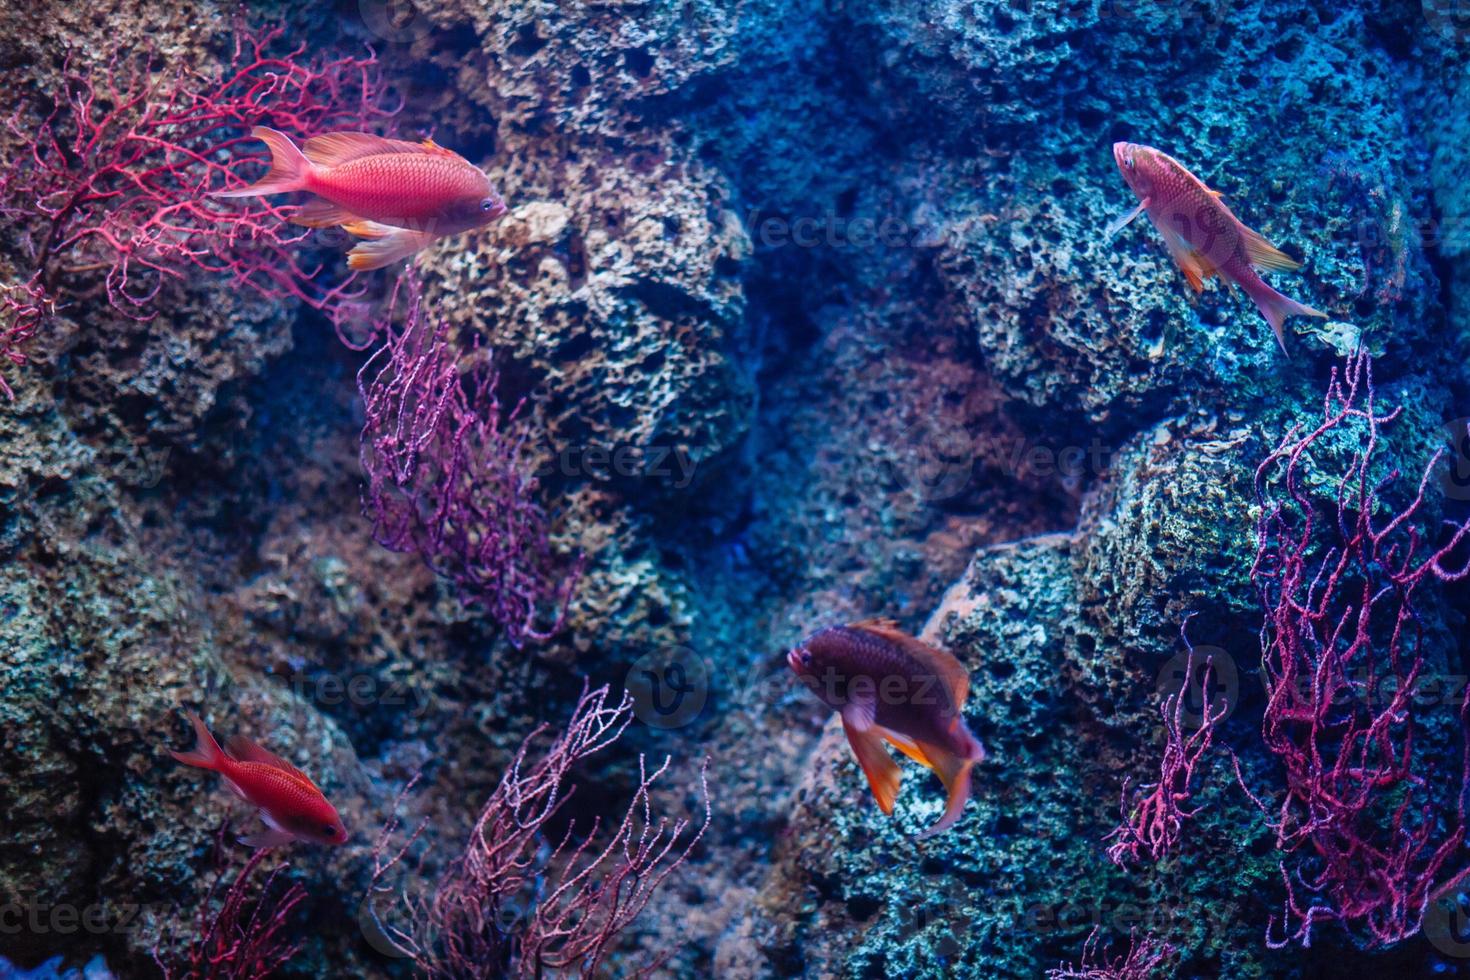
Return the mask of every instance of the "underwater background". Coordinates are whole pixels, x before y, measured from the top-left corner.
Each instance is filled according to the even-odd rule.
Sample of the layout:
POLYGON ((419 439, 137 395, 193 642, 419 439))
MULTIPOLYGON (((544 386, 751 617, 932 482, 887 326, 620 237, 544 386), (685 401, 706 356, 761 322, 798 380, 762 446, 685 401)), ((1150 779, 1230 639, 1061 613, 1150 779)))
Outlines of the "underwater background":
POLYGON ((1306 977, 1470 976, 1466 614, 1470 591, 1470 7, 1461 0, 784 0, 342 0, 295 4, 3 0, 0 25, 0 976, 1306 977), (964 721, 987 750, 960 822, 922 840, 944 805, 941 781, 911 761, 892 816, 876 807, 837 718, 793 678, 785 654, 819 627, 883 617, 951 652, 970 674, 964 721), (383 270, 348 271, 349 233, 288 225, 289 202, 208 198, 265 172, 257 124, 302 138, 345 129, 437 143, 484 170, 509 211, 383 270), (1238 218, 1304 264, 1264 278, 1326 317, 1288 319, 1282 349, 1249 299, 1219 282, 1196 296, 1149 222, 1108 229, 1137 203, 1112 152, 1120 140, 1160 148, 1222 194, 1238 218), (348 842, 250 849, 234 840, 261 823, 214 775, 173 761, 191 740, 186 710, 299 766, 342 816, 348 842))

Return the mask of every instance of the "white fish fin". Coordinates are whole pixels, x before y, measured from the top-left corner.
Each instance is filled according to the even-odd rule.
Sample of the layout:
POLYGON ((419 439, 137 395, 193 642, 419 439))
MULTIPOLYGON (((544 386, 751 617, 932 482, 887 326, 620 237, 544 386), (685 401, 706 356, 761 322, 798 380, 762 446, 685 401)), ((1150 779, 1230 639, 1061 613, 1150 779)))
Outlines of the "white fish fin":
POLYGON ((289 218, 290 222, 297 225, 314 228, 325 228, 363 221, 360 217, 323 198, 317 198, 296 209, 289 218))
POLYGON ((236 783, 228 778, 224 778, 223 781, 226 787, 238 798, 242 800, 247 800, 246 795, 242 788, 236 783))
POLYGON ((297 840, 294 835, 282 830, 273 828, 246 835, 242 835, 237 839, 240 844, 251 847, 263 848, 283 846, 297 840))
POLYGON ((860 733, 867 733, 875 727, 876 701, 869 698, 850 701, 843 709, 841 713, 845 724, 860 733))
POLYGON ((1149 201, 1145 199, 1139 203, 1136 208, 1116 218, 1108 224, 1105 234, 1106 238, 1110 239, 1115 236, 1125 227, 1147 210, 1149 201))
POLYGON ((357 244, 348 254, 348 266, 355 271, 378 269, 412 256, 434 242, 438 236, 430 232, 405 229, 394 229, 378 237, 357 244))

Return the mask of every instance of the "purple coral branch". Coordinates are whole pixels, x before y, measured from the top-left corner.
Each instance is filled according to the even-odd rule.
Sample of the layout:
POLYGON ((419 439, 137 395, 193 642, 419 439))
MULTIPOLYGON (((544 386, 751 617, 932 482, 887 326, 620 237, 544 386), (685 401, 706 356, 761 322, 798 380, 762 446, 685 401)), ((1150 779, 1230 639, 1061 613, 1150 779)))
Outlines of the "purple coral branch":
POLYGON ((1459 705, 1460 784, 1452 810, 1428 797, 1436 780, 1415 750, 1417 683, 1425 669, 1423 623, 1414 605, 1415 594, 1425 582, 1462 580, 1470 566, 1454 567, 1454 556, 1470 535, 1470 524, 1447 524, 1436 545, 1420 528, 1432 474, 1443 457, 1443 449, 1428 462, 1411 502, 1386 516, 1382 493, 1401 476, 1396 468, 1376 482, 1372 476, 1382 426, 1397 420, 1402 411, 1378 412, 1368 354, 1359 352, 1333 373, 1323 404, 1323 420, 1309 432, 1294 426, 1259 466, 1255 481, 1260 510, 1253 576, 1265 614, 1260 638, 1267 699, 1262 726, 1263 741, 1285 769, 1285 792, 1274 808, 1249 795, 1272 818, 1286 891, 1282 915, 1267 927, 1267 945, 1310 944, 1313 925, 1328 920, 1362 931, 1361 943, 1370 949, 1390 945, 1418 932, 1437 878, 1466 836, 1466 793, 1470 791, 1470 729, 1465 696, 1459 705), (1303 476, 1315 447, 1335 433, 1357 433, 1361 443, 1330 495, 1306 489, 1303 476))
POLYGON ((470 365, 462 369, 458 348, 450 342, 446 321, 428 315, 417 281, 407 272, 393 289, 392 306, 404 302, 403 326, 394 327, 392 309, 379 328, 385 340, 358 372, 358 385, 366 413, 359 454, 367 482, 362 495, 364 512, 373 523, 375 540, 391 550, 419 554, 433 571, 453 583, 463 601, 488 613, 515 645, 548 639, 561 627, 583 562, 577 558, 568 571, 560 568, 549 541, 546 518, 536 501, 537 482, 524 461, 525 429, 518 424, 524 400, 505 413, 497 396, 498 374, 489 358, 471 350, 470 365), (556 610, 548 625, 540 625, 547 608, 556 610))

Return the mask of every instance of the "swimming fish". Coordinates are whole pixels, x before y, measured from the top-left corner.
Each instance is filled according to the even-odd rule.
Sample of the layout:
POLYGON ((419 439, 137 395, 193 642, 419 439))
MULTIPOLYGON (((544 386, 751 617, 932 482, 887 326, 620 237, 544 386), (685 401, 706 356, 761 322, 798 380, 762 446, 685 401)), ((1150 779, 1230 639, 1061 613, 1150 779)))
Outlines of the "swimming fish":
POLYGON ((1286 297, 1261 280, 1255 269, 1294 270, 1302 266, 1238 219, 1223 202, 1220 192, 1212 190, 1177 161, 1155 148, 1119 141, 1113 145, 1113 155, 1124 179, 1141 201, 1134 210, 1114 221, 1108 228, 1109 238, 1145 211, 1162 236, 1171 255, 1196 293, 1203 291, 1203 281, 1217 275, 1227 284, 1239 284, 1270 324, 1282 350, 1286 351, 1283 329, 1284 319, 1295 314, 1325 318, 1326 314, 1286 297))
POLYGON ((168 751, 178 762, 220 773, 231 790, 243 800, 257 808, 268 829, 238 838, 240 843, 255 847, 279 846, 296 840, 335 845, 346 843, 348 835, 337 811, 310 779, 294 766, 243 736, 230 737, 223 751, 197 714, 189 712, 187 716, 195 728, 196 742, 193 752, 168 751))
POLYGON ((914 760, 938 773, 947 788, 947 806, 941 818, 920 837, 932 837, 956 823, 971 792, 971 768, 985 757, 984 749, 965 724, 962 711, 970 683, 966 670, 953 655, 906 634, 891 620, 871 619, 849 625, 824 628, 787 653, 788 664, 802 682, 827 705, 840 713, 844 731, 882 812, 891 815, 902 772, 882 744, 885 739, 914 760))
POLYGON ((317 197, 294 211, 290 221, 313 229, 338 226, 364 240, 349 252, 348 266, 355 270, 377 269, 415 254, 439 238, 486 226, 506 213, 506 204, 493 188, 487 175, 461 156, 428 140, 418 144, 356 132, 337 132, 311 137, 299 149, 286 134, 266 127, 254 127, 251 135, 265 142, 271 153, 271 168, 261 180, 245 188, 215 192, 212 197, 229 198, 306 191, 317 197))

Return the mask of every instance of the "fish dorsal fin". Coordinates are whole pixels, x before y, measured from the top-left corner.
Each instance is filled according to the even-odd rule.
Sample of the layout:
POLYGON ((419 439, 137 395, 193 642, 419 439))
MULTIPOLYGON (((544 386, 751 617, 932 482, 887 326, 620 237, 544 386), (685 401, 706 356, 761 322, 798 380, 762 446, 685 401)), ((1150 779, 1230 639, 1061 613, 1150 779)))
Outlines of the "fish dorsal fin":
POLYGON ((296 777, 314 786, 306 775, 293 765, 251 740, 241 735, 233 735, 225 742, 225 751, 238 762, 250 762, 272 766, 296 777))
POLYGON ((425 138, 419 147, 422 152, 451 159, 472 166, 463 156, 452 150, 442 147, 431 138, 425 138))
POLYGON ((336 167, 353 160, 369 156, 388 154, 433 152, 422 144, 386 138, 360 132, 335 132, 312 137, 303 144, 302 151, 312 163, 322 167, 336 167))
POLYGON ((969 684, 968 673, 962 664, 949 652, 933 646, 903 632, 894 620, 874 618, 854 623, 850 627, 881 638, 895 644, 931 670, 951 693, 956 708, 962 709, 968 696, 969 684))
POLYGON ((1270 270, 1292 271, 1300 268, 1301 264, 1278 249, 1262 236, 1253 230, 1245 228, 1243 232, 1243 240, 1247 257, 1251 264, 1259 268, 1270 270))

